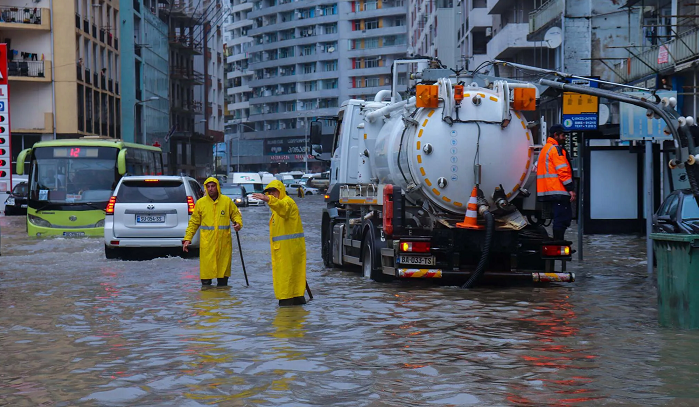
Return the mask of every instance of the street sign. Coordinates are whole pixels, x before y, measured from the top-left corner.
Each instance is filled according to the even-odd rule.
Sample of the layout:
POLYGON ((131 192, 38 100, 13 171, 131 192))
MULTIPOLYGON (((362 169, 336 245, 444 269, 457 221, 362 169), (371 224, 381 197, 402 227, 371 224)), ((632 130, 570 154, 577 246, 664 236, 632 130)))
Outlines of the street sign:
MULTIPOLYGON (((596 130, 598 125, 599 97, 572 92, 563 92, 562 117, 562 125, 568 131, 577 131, 596 130)), ((575 78, 570 83, 581 86, 598 87, 598 82, 575 78)))
POLYGON ((11 153, 12 155, 10 124, 9 99, 9 88, 7 80, 7 44, 0 44, 0 192, 9 192, 12 188, 11 153))
MULTIPOLYGON (((649 119, 646 115, 647 109, 626 103, 620 103, 620 110, 619 114, 620 124, 620 138, 623 140, 673 140, 672 135, 668 135, 663 132, 667 124, 661 119, 649 119)), ((669 97, 677 97, 677 91, 659 90, 655 93, 659 98, 669 97)), ((654 100, 654 97, 648 92, 629 92, 626 94, 639 98, 645 98, 649 100, 654 100)))

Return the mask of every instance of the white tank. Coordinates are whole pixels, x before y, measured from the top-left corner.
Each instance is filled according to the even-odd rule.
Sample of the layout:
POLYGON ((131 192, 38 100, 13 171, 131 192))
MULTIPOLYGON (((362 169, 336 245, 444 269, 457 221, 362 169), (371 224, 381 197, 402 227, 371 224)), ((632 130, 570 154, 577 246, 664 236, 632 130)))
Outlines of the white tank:
POLYGON ((467 86, 464 92, 464 98, 460 105, 451 115, 455 120, 457 109, 459 121, 450 126, 443 118, 444 107, 432 109, 426 108, 419 109, 413 118, 418 125, 409 125, 406 131, 401 115, 397 114, 386 122, 377 136, 375 152, 372 157, 374 176, 380 183, 400 185, 405 191, 414 183, 414 191, 422 194, 436 205, 449 212, 463 214, 475 184, 474 164, 481 163, 481 177, 480 188, 492 204, 491 194, 501 184, 509 200, 513 199, 529 176, 532 163, 533 138, 523 115, 509 109, 509 101, 502 100, 501 93, 484 88, 467 86), (503 117, 510 121, 504 128, 501 124, 503 117))

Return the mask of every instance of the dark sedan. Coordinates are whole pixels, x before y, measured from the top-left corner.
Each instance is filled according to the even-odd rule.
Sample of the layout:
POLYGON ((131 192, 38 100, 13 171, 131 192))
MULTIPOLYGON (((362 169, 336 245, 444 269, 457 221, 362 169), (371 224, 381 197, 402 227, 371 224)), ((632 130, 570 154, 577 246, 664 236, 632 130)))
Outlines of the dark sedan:
POLYGON ((16 215, 26 215, 27 208, 27 204, 28 186, 27 182, 21 182, 15 186, 12 191, 9 195, 5 202, 5 216, 16 215))
POLYGON ((221 184, 220 187, 222 194, 227 196, 232 199, 236 206, 240 207, 244 207, 248 206, 248 200, 247 195, 246 197, 247 192, 244 186, 237 184, 221 184))
POLYGON ((699 234, 699 207, 692 193, 689 189, 675 191, 668 196, 653 217, 653 232, 658 233, 671 233, 694 234, 699 234))

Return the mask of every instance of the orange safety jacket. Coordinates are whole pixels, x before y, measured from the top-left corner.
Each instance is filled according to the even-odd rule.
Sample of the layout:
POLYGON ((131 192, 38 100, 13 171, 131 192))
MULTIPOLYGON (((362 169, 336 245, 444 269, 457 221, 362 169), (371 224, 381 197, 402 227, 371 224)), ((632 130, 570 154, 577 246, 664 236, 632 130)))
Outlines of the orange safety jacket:
POLYGON ((558 200, 564 197, 569 197, 569 191, 573 191, 572 174, 572 170, 565 151, 553 138, 549 137, 545 145, 540 152, 537 167, 537 196, 540 201, 558 200))

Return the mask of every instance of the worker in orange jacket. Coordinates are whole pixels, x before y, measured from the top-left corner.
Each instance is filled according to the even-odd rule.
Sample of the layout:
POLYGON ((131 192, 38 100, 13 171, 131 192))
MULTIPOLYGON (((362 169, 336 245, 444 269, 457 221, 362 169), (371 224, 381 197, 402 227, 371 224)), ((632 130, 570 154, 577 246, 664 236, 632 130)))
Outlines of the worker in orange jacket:
POLYGON ((572 218, 572 209, 571 204, 576 198, 572 175, 572 169, 566 152, 562 145, 565 141, 566 136, 564 126, 557 124, 549 128, 549 136, 539 155, 537 167, 537 195, 539 201, 552 203, 553 209, 553 239, 558 240, 564 240, 565 231, 570 226, 572 218))

